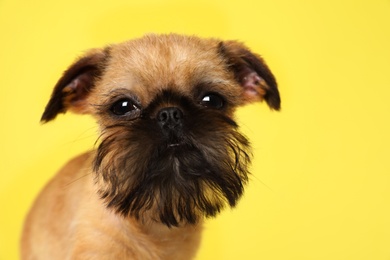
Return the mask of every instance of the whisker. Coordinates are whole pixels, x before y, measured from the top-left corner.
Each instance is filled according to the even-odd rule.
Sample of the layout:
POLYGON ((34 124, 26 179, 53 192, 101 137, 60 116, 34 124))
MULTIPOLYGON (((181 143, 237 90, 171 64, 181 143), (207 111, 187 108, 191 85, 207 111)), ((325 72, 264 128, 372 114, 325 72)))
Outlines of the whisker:
POLYGON ((274 190, 259 178, 257 176, 253 175, 251 175, 250 178, 252 178, 259 182, 265 187, 271 191, 274 192, 274 190))
POLYGON ((64 184, 64 188, 68 188, 69 186, 86 177, 89 175, 90 175, 90 173, 86 173, 88 174, 85 174, 80 177, 79 177, 76 179, 70 182, 65 185, 64 184))

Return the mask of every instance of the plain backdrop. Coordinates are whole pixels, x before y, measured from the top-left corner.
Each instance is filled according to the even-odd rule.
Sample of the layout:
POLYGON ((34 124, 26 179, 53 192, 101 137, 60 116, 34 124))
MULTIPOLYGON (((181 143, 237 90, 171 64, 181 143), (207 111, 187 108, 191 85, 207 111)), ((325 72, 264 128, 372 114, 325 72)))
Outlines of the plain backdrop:
POLYGON ((40 125, 39 120, 54 85, 67 66, 87 49, 142 36, 147 33, 180 33, 225 39, 238 39, 263 56, 276 76, 282 97, 282 112, 271 112, 265 104, 256 104, 239 110, 236 116, 242 130, 252 141, 255 156, 250 183, 237 208, 225 211, 218 218, 206 221, 203 241, 197 259, 324 260, 390 260, 390 121, 390 0, 329 0, 325 1, 255 0, 228 1, 224 0, 109 0, 62 1, 40 0, 0 0, 0 260, 18 259, 18 247, 23 220, 36 195, 43 186, 65 162, 77 154, 94 147, 97 131, 95 124, 89 117, 67 114, 48 124, 40 125))

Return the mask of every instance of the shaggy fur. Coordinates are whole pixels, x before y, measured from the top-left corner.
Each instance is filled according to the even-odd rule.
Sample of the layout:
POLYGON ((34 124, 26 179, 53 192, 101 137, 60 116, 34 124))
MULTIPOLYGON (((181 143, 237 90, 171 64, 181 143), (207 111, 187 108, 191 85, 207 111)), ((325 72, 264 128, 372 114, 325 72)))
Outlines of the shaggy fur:
POLYGON ((191 99, 184 98, 169 92, 165 92, 156 98, 142 114, 142 119, 138 120, 121 121, 107 127, 103 131, 104 138, 100 145, 95 159, 94 168, 98 178, 107 183, 100 191, 101 196, 106 201, 108 206, 113 208, 125 216, 129 215, 140 219, 144 213, 151 215, 155 220, 170 226, 176 226, 180 223, 196 224, 203 216, 214 216, 227 204, 233 207, 243 192, 243 187, 247 180, 249 157, 249 144, 246 138, 238 132, 236 123, 217 110, 206 111, 196 106, 191 99), (182 121, 182 127, 168 134, 161 131, 158 122, 151 115, 159 104, 167 101, 181 108, 185 116, 182 121), (172 143, 180 142, 178 146, 170 147, 172 143), (123 147, 120 151, 114 147, 123 147), (139 140, 144 140, 140 146, 139 140))
POLYGON ((235 109, 250 102, 265 101, 271 109, 280 110, 280 98, 275 79, 267 66, 260 57, 238 42, 174 35, 149 35, 142 38, 90 51, 69 67, 55 87, 42 117, 43 122, 51 121, 60 113, 71 111, 94 116, 101 129, 97 149, 72 160, 57 174, 41 193, 27 217, 22 240, 22 259, 189 259, 193 257, 199 244, 203 218, 216 216, 225 206, 234 207, 244 191, 244 187, 248 180, 251 151, 249 141, 239 131, 234 118, 235 109))

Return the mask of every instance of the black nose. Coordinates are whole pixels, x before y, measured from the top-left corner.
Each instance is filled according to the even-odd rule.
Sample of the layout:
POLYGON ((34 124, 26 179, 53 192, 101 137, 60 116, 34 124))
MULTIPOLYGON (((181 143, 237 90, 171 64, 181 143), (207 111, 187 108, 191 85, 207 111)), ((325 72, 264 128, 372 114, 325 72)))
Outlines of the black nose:
POLYGON ((183 114, 181 110, 179 108, 175 107, 169 107, 161 109, 158 113, 157 118, 160 126, 164 129, 168 129, 173 130, 181 126, 182 122, 183 114))

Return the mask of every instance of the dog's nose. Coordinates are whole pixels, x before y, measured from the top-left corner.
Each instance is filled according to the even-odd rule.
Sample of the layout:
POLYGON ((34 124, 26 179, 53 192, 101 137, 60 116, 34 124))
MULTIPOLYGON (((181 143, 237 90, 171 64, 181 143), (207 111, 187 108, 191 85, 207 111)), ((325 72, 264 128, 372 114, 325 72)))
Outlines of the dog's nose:
POLYGON ((173 130, 173 129, 179 127, 177 126, 181 126, 183 115, 182 111, 179 108, 175 107, 169 107, 161 109, 158 113, 157 118, 158 121, 160 126, 165 129, 167 128, 173 130))

